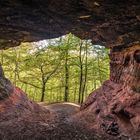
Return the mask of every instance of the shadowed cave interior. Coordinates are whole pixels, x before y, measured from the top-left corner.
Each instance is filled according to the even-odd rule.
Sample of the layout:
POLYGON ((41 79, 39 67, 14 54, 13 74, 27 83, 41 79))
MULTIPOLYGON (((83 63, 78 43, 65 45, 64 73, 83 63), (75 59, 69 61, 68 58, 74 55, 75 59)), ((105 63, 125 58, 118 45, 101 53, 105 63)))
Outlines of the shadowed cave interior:
MULTIPOLYGON (((80 107, 80 111, 75 107, 72 114, 66 113, 66 116, 62 117, 61 111, 53 112, 50 107, 43 107, 29 100, 24 92, 20 89, 11 84, 9 80, 4 77, 2 69, 1 68, 0 79, 0 138, 8 140, 13 139, 25 139, 29 140, 33 139, 76 139, 87 139, 91 140, 96 139, 98 140, 103 139, 131 139, 138 140, 140 137, 140 95, 139 84, 140 80, 139 76, 140 70, 140 0, 120 0, 116 1, 112 0, 70 0, 72 1, 66 0, 31 0, 27 1, 19 0, 15 0, 11 1, 7 0, 0 0, 0 47, 3 49, 19 45, 22 42, 29 42, 58 37, 70 32, 82 39, 91 39, 93 44, 103 45, 111 49, 110 56, 110 79, 104 82, 100 88, 92 92, 86 100, 80 107)), ((65 106, 59 105, 63 108, 65 106)), ((66 106, 71 108, 69 105, 66 106)))

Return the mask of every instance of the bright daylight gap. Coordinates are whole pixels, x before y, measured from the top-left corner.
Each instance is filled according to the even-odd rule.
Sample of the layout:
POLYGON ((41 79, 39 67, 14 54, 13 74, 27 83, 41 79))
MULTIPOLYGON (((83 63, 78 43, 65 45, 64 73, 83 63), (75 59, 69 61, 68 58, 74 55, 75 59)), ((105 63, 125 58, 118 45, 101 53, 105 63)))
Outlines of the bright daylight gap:
POLYGON ((82 40, 75 36, 71 34, 66 35, 58 38, 46 40, 30 43, 23 43, 18 47, 12 48, 5 50, 0 50, 1 63, 4 69, 6 75, 15 85, 19 87, 28 94, 29 98, 35 101, 40 102, 52 103, 57 102, 71 102, 80 104, 85 100, 92 91, 98 88, 103 82, 109 78, 109 58, 108 56, 109 50, 102 46, 97 45, 93 45, 90 40, 82 40))

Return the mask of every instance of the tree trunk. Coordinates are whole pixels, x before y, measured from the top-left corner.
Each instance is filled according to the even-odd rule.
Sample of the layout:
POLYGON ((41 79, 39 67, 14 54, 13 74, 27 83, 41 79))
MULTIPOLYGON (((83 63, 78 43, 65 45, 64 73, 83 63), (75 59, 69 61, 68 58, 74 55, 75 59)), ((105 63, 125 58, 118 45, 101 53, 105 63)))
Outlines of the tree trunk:
POLYGON ((79 57, 80 67, 80 71, 79 84, 79 95, 78 102, 80 105, 81 101, 81 95, 82 91, 83 77, 83 70, 82 57, 82 41, 80 45, 79 57))
POLYGON ((103 81, 102 80, 100 67, 100 60, 99 56, 100 58, 99 53, 97 53, 98 57, 97 55, 98 68, 98 72, 100 84, 102 84, 103 81))
POLYGON ((83 66, 81 64, 80 71, 80 77, 79 81, 80 79, 79 86, 79 95, 78 102, 80 105, 81 101, 81 97, 82 89, 83 77, 83 66))
POLYGON ((84 100, 84 95, 85 97, 84 92, 85 94, 85 90, 87 79, 87 72, 88 68, 87 67, 88 63, 87 65, 88 61, 88 55, 87 57, 88 53, 88 45, 86 41, 86 45, 85 48, 86 46, 85 51, 85 66, 84 79, 82 89, 81 103, 82 104, 84 100))
POLYGON ((66 54, 65 63, 65 90, 64 101, 67 102, 68 101, 69 93, 69 72, 68 59, 68 50, 66 50, 66 54))
POLYGON ((44 102, 44 100, 46 88, 45 85, 46 87, 46 83, 43 82, 42 85, 42 89, 41 98, 41 102, 44 102))

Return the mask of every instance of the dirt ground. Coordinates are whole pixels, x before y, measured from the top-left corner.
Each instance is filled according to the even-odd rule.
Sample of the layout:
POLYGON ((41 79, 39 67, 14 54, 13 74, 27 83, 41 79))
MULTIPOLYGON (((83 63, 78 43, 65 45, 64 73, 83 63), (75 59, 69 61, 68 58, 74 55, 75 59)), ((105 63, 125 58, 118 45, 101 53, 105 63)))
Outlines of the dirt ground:
MULTIPOLYGON (((98 133, 96 132, 88 126, 85 125, 84 122, 79 122, 80 118, 77 119, 73 117, 75 116, 75 115, 80 113, 78 105, 71 103, 58 103, 47 105, 43 103, 37 104, 36 103, 29 100, 24 92, 18 88, 14 88, 13 94, 3 101, 0 102, 0 140, 117 140, 121 138, 117 137, 113 137, 109 136, 109 137, 98 135, 97 136, 98 133)), ((127 140, 127 138, 120 139, 123 140, 127 140)))

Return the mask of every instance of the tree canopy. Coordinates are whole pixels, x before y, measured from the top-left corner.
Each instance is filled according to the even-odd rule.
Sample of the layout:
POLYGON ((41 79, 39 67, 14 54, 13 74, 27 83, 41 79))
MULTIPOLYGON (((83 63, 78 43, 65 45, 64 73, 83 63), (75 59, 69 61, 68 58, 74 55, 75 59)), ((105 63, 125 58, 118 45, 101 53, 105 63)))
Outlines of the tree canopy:
POLYGON ((82 103, 85 99, 91 92, 99 87, 105 80, 109 78, 109 58, 108 56, 109 50, 102 46, 97 46, 92 44, 90 40, 82 40, 69 33, 68 35, 55 39, 47 40, 36 43, 24 43, 17 47, 4 50, 0 50, 1 63, 4 68, 5 74, 15 85, 19 87, 28 94, 31 99, 36 101, 55 102, 68 101, 78 103, 82 103))

